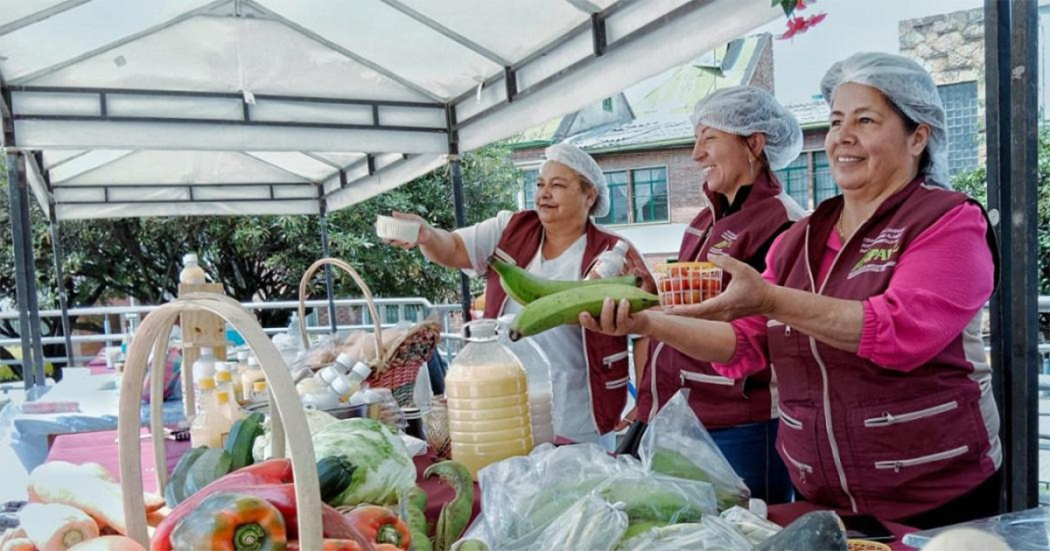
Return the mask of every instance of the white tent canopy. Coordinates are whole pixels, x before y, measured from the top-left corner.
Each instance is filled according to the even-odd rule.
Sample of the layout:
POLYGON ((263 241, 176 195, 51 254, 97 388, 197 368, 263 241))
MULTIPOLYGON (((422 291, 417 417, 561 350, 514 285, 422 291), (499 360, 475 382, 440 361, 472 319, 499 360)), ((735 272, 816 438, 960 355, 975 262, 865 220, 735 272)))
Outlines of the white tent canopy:
POLYGON ((185 215, 312 214, 342 208, 389 190, 442 165, 449 154, 474 149, 589 104, 738 36, 778 16, 766 0, 5 0, 0 13, 0 74, 3 80, 5 118, 13 119, 13 134, 5 133, 6 147, 42 153, 27 157, 27 178, 45 213, 53 203, 55 219, 185 215))

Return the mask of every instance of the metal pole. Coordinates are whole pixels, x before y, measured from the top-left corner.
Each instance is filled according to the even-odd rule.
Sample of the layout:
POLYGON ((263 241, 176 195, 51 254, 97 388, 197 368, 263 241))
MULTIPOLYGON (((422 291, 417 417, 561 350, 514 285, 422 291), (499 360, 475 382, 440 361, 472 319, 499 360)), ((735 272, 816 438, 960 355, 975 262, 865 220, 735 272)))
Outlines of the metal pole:
POLYGON ((28 202, 28 191, 26 187, 25 172, 21 153, 9 151, 7 155, 7 173, 15 263, 16 289, 16 298, 19 311, 19 329, 22 351, 22 372, 26 393, 35 386, 44 386, 44 373, 43 358, 38 317, 32 315, 39 310, 36 301, 36 290, 28 202))
MULTIPOLYGON (((61 246, 60 222, 57 217, 53 200, 48 205, 51 237, 55 270, 55 278, 61 315, 61 320, 65 344, 67 367, 73 367, 75 355, 72 343, 71 326, 68 310, 68 299, 62 263, 63 256, 61 246)), ((36 152, 34 155, 44 181, 50 190, 50 177, 48 171, 44 170, 42 152, 36 152)))
MULTIPOLYGON (((457 229, 466 225, 463 192, 463 178, 461 162, 458 156, 453 156, 450 161, 455 209, 455 217, 457 229)), ((470 320, 471 303, 471 297, 469 280, 466 274, 460 271, 460 283, 464 321, 465 322, 470 320)))
MULTIPOLYGON (((336 310, 334 298, 333 281, 332 271, 330 265, 324 265, 328 304, 328 311, 331 329, 333 336, 337 331, 337 327, 336 310)), ((322 249, 322 254, 324 258, 330 258, 330 253, 328 227, 327 202, 322 196, 320 200, 320 218, 322 249)), ((323 195, 323 186, 319 186, 319 190, 323 195)))
POLYGON ((1003 249, 1004 257, 1009 259, 1002 272, 1004 280, 1009 282, 1011 293, 1004 305, 1009 309, 1012 340, 1003 344, 1011 359, 1009 391, 1012 395, 1009 422, 1015 430, 1012 450, 1006 455, 1024 466, 1016 466, 1008 506, 1013 512, 1038 506, 1038 385, 1039 361, 1037 348, 1038 324, 1037 198, 1039 181, 1037 168, 1038 112, 1038 8, 1036 0, 1013 0, 1010 4, 1011 33, 1010 74, 1012 93, 1008 106, 1010 119, 1011 181, 1009 198, 1001 198, 1003 232, 1010 234, 1009 247, 1003 249))
MULTIPOLYGON (((990 217, 995 227, 1001 253, 1008 250, 1009 233, 1004 233, 999 222, 1002 218, 1001 189, 1005 189, 1008 197, 1010 184, 1009 115, 1000 107, 1010 104, 1009 71, 1010 29, 1008 6, 998 0, 985 0, 986 128, 987 147, 986 170, 987 198, 990 217)), ((1003 313, 1004 304, 1009 303, 1010 285, 1006 278, 1001 278, 998 291, 992 295, 989 308, 991 337, 990 342, 992 369, 993 392, 999 410, 1001 443, 1004 451, 1003 478, 1006 492, 1000 496, 999 511, 1007 511, 1009 499, 1014 490, 1013 454, 1014 430, 1008 418, 1008 402, 1009 360, 1004 353, 1004 343, 1009 339, 1010 327, 1002 322, 1010 316, 1003 313)), ((1001 273, 1007 269, 1008 255, 1001 254, 1001 273)))
MULTIPOLYGON (((454 202, 454 207, 456 227, 460 228, 466 226, 463 190, 463 178, 461 162, 459 154, 458 133, 455 129, 457 122, 457 113, 454 104, 446 107, 446 122, 448 133, 448 147, 454 202)), ((471 318, 471 297, 469 280, 466 274, 461 271, 460 276, 461 303, 464 323, 469 322, 471 318)))

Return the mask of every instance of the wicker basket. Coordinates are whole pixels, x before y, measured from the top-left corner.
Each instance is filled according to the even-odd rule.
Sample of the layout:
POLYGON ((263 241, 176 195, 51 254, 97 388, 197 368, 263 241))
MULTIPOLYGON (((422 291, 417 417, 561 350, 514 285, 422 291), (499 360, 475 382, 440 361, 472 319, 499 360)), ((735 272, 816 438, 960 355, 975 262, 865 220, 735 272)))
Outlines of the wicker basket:
MULTIPOLYGON (((305 414, 285 363, 252 314, 235 301, 225 296, 208 293, 191 293, 153 311, 143 321, 130 348, 122 379, 118 421, 120 472, 123 489, 123 504, 128 536, 149 549, 149 544, 142 484, 140 442, 140 404, 150 351, 153 350, 153 373, 162 373, 172 327, 182 312, 204 311, 219 315, 240 332, 259 360, 270 389, 270 404, 272 431, 272 449, 274 457, 284 457, 285 435, 291 445, 291 460, 295 484, 301 549, 322 549, 321 499, 314 451, 305 414), (283 423, 289 425, 286 432, 283 423)), ((151 380, 150 426, 159 492, 163 493, 168 480, 163 432, 163 377, 153 376, 151 380)))
POLYGON ((384 348, 379 315, 371 291, 357 271, 344 261, 332 257, 319 260, 309 267, 300 282, 298 312, 300 323, 300 334, 304 350, 309 349, 310 345, 307 333, 305 303, 308 297, 308 285, 311 279, 320 268, 327 265, 338 267, 350 275, 363 293, 372 319, 376 344, 376 356, 371 362, 372 373, 367 382, 372 387, 390 389, 399 405, 404 407, 413 405, 413 393, 420 366, 428 360, 441 338, 440 324, 433 320, 427 320, 416 324, 395 340, 388 349, 384 348))

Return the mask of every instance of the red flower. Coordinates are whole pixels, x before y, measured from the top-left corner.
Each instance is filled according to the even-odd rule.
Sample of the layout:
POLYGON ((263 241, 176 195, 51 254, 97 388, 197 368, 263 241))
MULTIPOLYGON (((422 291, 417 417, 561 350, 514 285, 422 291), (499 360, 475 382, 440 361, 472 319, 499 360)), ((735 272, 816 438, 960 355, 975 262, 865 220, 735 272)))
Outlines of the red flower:
POLYGON ((797 0, 797 2, 794 9, 796 11, 803 11, 806 7, 806 0, 797 0))
POLYGON ((796 35, 803 33, 822 21, 826 18, 826 13, 821 13, 805 18, 798 16, 788 19, 787 26, 787 30, 781 35, 777 38, 784 40, 792 38, 796 35))

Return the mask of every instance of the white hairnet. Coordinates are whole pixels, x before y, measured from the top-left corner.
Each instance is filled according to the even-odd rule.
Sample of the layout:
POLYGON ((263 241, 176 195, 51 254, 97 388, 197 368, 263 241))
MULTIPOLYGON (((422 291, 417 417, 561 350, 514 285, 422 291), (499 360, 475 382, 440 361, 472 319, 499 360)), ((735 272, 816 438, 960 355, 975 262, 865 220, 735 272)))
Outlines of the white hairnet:
POLYGON ((935 84, 930 74, 915 61, 902 56, 878 52, 861 52, 833 64, 821 80, 821 89, 828 106, 832 105, 834 91, 843 83, 857 83, 875 88, 914 122, 927 124, 932 130, 926 150, 929 161, 919 169, 925 173, 929 182, 947 188, 951 187, 947 169, 947 144, 945 112, 935 84))
POLYGON ((603 171, 591 155, 576 146, 564 142, 547 147, 544 154, 547 161, 554 161, 566 166, 573 170, 596 187, 598 193, 596 202, 592 209, 590 214, 598 218, 606 216, 610 209, 610 198, 607 183, 603 171))
POLYGON ((785 167, 798 157, 803 145, 803 134, 795 117, 776 100, 774 96, 762 89, 751 86, 735 86, 715 91, 696 103, 691 119, 693 127, 704 125, 721 131, 743 136, 761 132, 766 138, 764 152, 772 170, 778 170, 785 167))

